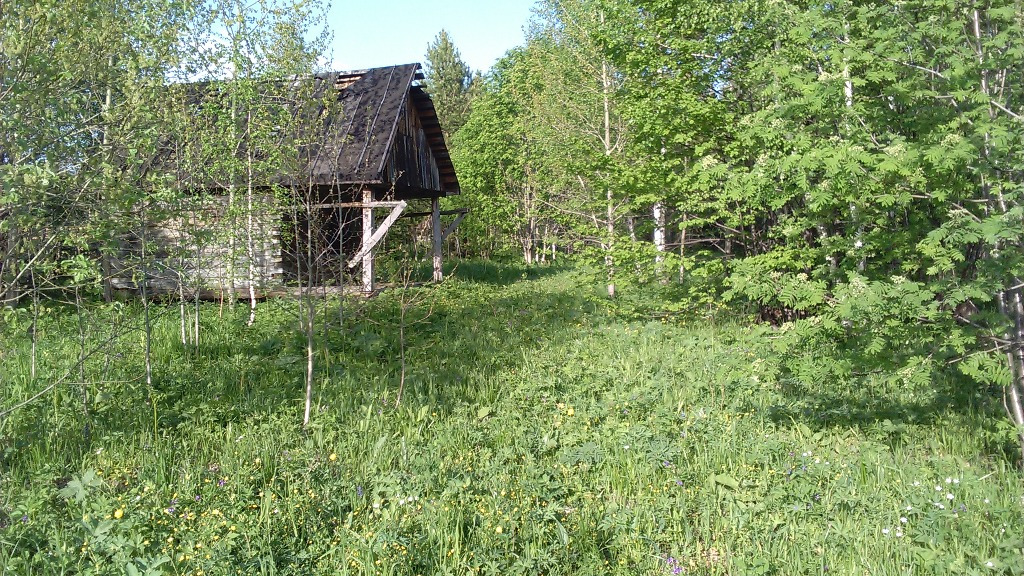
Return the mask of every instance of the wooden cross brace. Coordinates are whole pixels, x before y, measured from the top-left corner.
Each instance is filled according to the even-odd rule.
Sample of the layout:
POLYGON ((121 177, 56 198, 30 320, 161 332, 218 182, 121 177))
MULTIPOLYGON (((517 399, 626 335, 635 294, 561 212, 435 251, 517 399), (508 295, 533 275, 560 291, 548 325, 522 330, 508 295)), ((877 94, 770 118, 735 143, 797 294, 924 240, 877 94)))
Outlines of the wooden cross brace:
POLYGON ((376 207, 386 207, 391 206, 392 210, 389 215, 373 233, 368 240, 364 240, 364 244, 356 255, 351 258, 347 265, 349 269, 353 268, 362 261, 363 257, 369 254, 383 238, 392 225, 398 220, 407 205, 405 201, 397 202, 383 202, 363 204, 362 206, 371 208, 376 207))
POLYGON ((446 240, 447 238, 455 229, 462 221, 466 216, 469 210, 465 210, 459 212, 457 216, 453 220, 442 232, 441 237, 442 241, 446 240))

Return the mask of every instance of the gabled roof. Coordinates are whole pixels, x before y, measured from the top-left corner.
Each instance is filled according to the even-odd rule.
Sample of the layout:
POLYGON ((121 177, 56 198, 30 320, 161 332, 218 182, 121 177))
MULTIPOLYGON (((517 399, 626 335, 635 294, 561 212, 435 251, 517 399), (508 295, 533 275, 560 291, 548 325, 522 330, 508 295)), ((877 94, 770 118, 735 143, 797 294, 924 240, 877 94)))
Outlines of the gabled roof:
POLYGON ((324 119, 324 134, 311 161, 310 170, 313 181, 318 184, 387 184, 386 172, 388 159, 394 145, 402 115, 410 100, 420 119, 431 151, 436 161, 443 195, 459 194, 460 188, 433 104, 429 96, 416 82, 423 79, 420 64, 414 63, 349 72, 335 72, 318 75, 315 97, 319 98, 333 89, 337 93, 342 112, 324 119))

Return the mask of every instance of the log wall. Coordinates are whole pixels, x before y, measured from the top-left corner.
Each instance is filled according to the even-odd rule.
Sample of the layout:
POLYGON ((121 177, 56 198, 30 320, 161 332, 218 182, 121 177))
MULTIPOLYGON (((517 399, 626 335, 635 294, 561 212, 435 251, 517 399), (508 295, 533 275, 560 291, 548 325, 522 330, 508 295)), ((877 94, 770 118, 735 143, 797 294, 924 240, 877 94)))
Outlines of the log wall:
MULTIPOLYGON (((117 289, 138 291, 145 278, 147 290, 154 294, 173 292, 229 293, 231 288, 247 290, 250 284, 249 259, 246 230, 248 221, 243 197, 235 199, 234 206, 229 211, 227 196, 218 194, 188 199, 190 206, 176 210, 151 209, 144 235, 140 224, 123 236, 118 257, 111 261, 112 286, 117 289), (148 246, 144 254, 142 243, 144 236, 148 246), (185 214, 161 217, 161 214, 185 214)), ((255 264, 254 285, 261 294, 283 284, 280 216, 271 195, 262 193, 253 203, 253 260, 255 264)))

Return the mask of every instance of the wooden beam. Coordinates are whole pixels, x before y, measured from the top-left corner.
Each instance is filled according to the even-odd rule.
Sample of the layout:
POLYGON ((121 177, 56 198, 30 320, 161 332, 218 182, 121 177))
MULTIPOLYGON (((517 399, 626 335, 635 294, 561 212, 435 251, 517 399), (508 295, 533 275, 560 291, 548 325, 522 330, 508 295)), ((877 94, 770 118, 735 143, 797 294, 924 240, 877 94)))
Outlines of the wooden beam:
POLYGON ((334 203, 316 204, 311 206, 311 209, 353 208, 393 208, 397 206, 402 202, 398 201, 372 201, 370 202, 350 202, 334 203))
MULTIPOLYGON (((442 216, 451 215, 464 214, 468 212, 468 208, 458 208, 460 209, 447 210, 443 210, 438 213, 442 216)), ((422 212, 415 212, 405 213, 400 217, 405 218, 430 216, 434 213, 431 211, 426 211, 422 212)))
POLYGON ((432 228, 432 245, 433 279, 434 282, 441 282, 443 278, 442 253, 442 244, 443 240, 440 216, 440 203, 439 198, 432 198, 431 222, 432 228))
MULTIPOLYGON (((401 215, 407 205, 407 202, 399 202, 393 208, 388 217, 383 221, 378 229, 374 231, 371 224, 369 229, 370 233, 367 236, 367 225, 366 214, 371 208, 364 208, 364 242, 362 247, 358 253, 349 261, 348 267, 353 268, 362 260, 364 264, 364 275, 366 271, 365 268, 366 260, 369 256, 372 265, 372 251, 394 223, 401 215)), ((366 285, 364 277, 364 287, 366 285)))
POLYGON ((372 250, 373 245, 372 238, 374 233, 372 208, 373 198, 373 191, 369 189, 364 189, 363 194, 362 223, 363 227, 362 236, 363 248, 357 256, 350 261, 349 268, 353 268, 357 262, 362 261, 362 291, 367 294, 372 294, 374 287, 374 266, 372 250))
POLYGON ((456 228, 466 216, 468 213, 468 209, 461 209, 463 210, 442 232, 442 241, 446 239, 456 228))

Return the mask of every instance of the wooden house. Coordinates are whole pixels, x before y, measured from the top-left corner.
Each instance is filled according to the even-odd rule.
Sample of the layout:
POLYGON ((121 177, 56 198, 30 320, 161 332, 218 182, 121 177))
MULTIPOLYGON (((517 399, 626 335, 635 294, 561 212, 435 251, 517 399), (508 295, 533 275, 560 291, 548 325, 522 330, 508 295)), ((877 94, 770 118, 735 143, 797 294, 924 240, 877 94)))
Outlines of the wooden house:
MULTIPOLYGON (((442 197, 460 194, 459 184, 432 101, 418 82, 424 78, 418 63, 356 71, 322 74, 308 81, 304 103, 288 103, 294 114, 308 118, 295 171, 271 176, 257 185, 254 196, 250 179, 245 230, 224 230, 239 223, 226 217, 226 198, 243 193, 209 181, 194 185, 208 200, 204 209, 162 219, 128 242, 126 251, 138 257, 144 239, 163 248, 151 257, 143 278, 154 291, 199 291, 212 296, 226 292, 270 294, 290 284, 341 286, 348 272, 361 269, 361 288, 366 293, 374 290, 374 251, 394 223, 401 217, 430 217, 434 279, 441 280, 441 245, 465 215, 465 210, 442 212, 438 203, 442 197), (431 210, 412 213, 405 211, 412 200, 429 200, 431 210), (455 216, 445 228, 441 216, 455 216)), ((115 288, 138 288, 138 265, 130 281, 128 273, 116 274, 115 288)), ((177 159, 167 165, 181 165, 177 159)))

